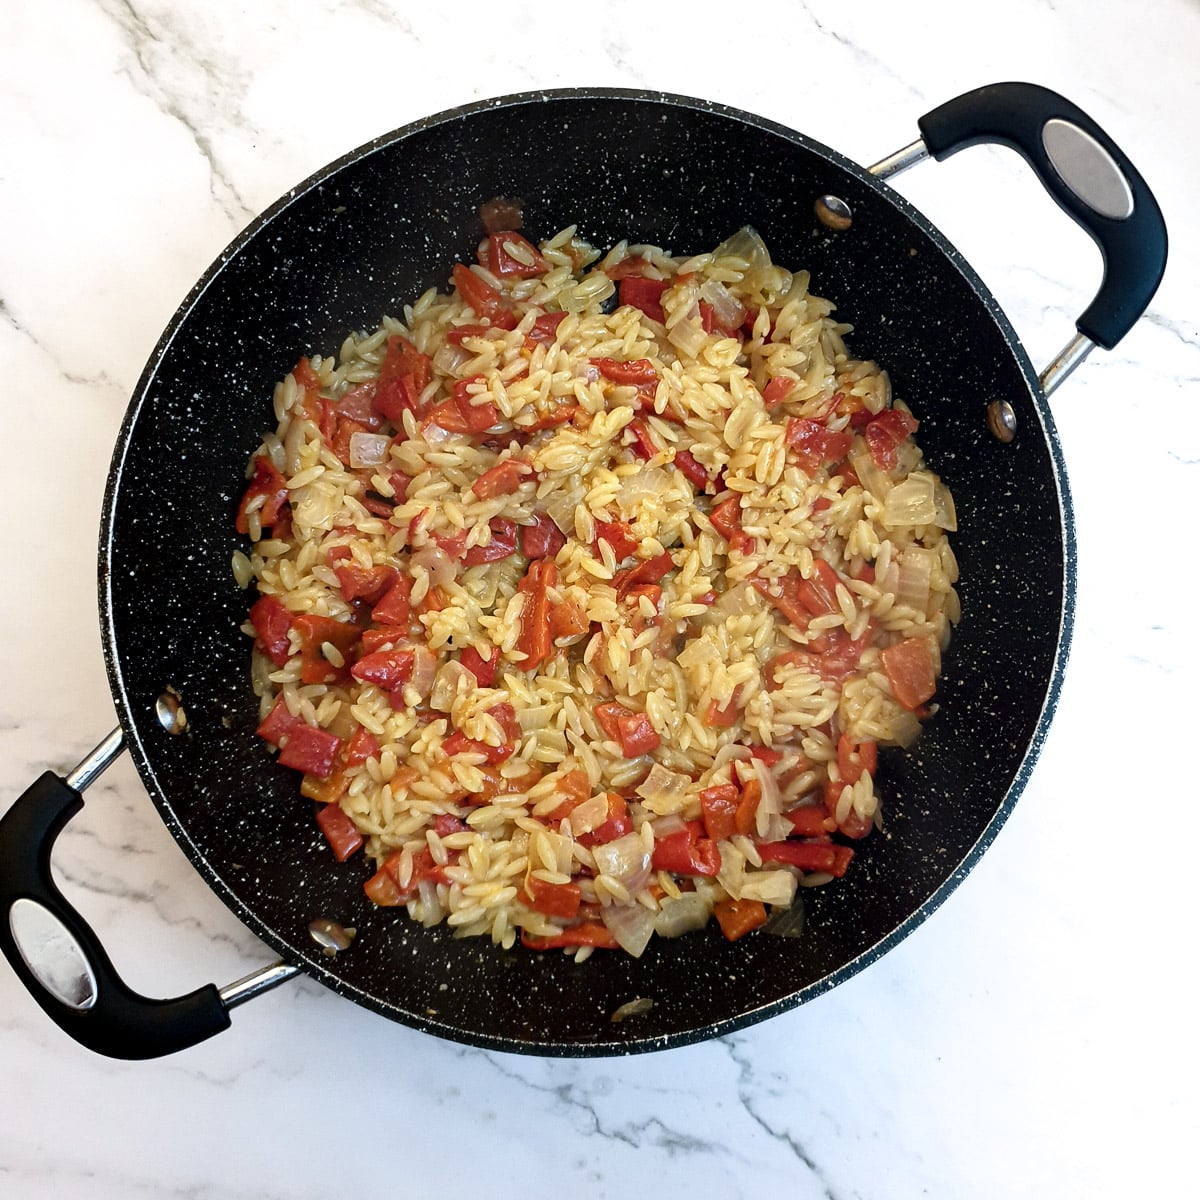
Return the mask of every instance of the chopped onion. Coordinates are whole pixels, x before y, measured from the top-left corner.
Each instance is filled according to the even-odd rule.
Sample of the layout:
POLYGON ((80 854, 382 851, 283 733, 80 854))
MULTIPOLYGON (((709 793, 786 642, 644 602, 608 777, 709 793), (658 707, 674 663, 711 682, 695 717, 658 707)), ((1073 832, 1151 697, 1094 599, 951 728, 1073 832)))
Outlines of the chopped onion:
POLYGON ((429 544, 414 552, 411 558, 411 567, 424 569, 429 574, 431 586, 444 586, 454 581, 457 574, 454 562, 445 551, 435 544, 429 544))
POLYGON ((715 326, 722 330, 737 330, 745 319, 746 311, 742 304, 728 289, 722 282, 709 279, 700 286, 700 296, 712 306, 715 326))
POLYGON ((442 375, 453 378, 458 376, 458 368, 473 357, 471 353, 460 345, 446 343, 437 350, 433 357, 433 366, 442 375))
POLYGON ((933 476, 923 472, 915 472, 906 479, 896 485, 888 492, 884 502, 882 520, 885 525, 891 527, 923 526, 932 523, 936 516, 934 497, 933 476))
POLYGON ((711 916, 708 898, 699 892, 683 893, 679 898, 665 897, 661 903, 660 909, 653 922, 654 931, 664 937, 673 938, 704 927, 711 916))
POLYGON ((751 226, 747 225, 738 230, 713 250, 713 259, 729 256, 741 259, 747 263, 750 269, 755 269, 772 266, 768 249, 762 238, 751 226))
POLYGON ((433 683, 430 698, 430 707, 441 712, 450 712, 454 701, 459 692, 460 683, 465 681, 467 691, 474 691, 478 685, 475 675, 457 660, 451 660, 443 665, 437 673, 433 683))
POLYGON ((877 499, 884 499, 888 494, 891 482, 887 475, 874 462, 864 442, 856 438, 856 445, 849 457, 855 475, 863 487, 877 499))
POLYGON ((949 489, 935 475, 934 480, 934 502, 935 512, 934 523, 942 529, 952 532, 958 529, 955 505, 949 489))
POLYGON ((377 466, 386 462, 388 447, 391 440, 388 435, 361 431, 351 434, 349 445, 350 467, 354 469, 377 466))
POLYGON ((431 447, 435 447, 451 439, 455 434, 445 429, 435 421, 429 420, 423 426, 421 432, 426 444, 431 447))
POLYGON ((408 685, 423 699, 429 695, 438 671, 438 658, 428 647, 418 643, 413 645, 414 659, 412 673, 408 685))
POLYGON ((659 817, 652 821, 651 824, 656 840, 668 837, 674 834, 685 831, 687 827, 687 821, 678 813, 672 813, 665 816, 659 817))
POLYGON ((646 846, 640 833, 634 832, 592 848, 592 855, 598 872, 613 877, 622 883, 632 895, 641 890, 647 883, 652 872, 652 853, 646 846))
POLYGON ((760 758, 750 758, 750 765, 761 786, 761 795, 756 813, 756 831, 760 839, 767 841, 782 841, 787 835, 788 827, 782 817, 782 798, 778 782, 772 772, 760 758))
POLYGON ((572 475, 556 480, 556 487, 545 496, 545 509, 560 531, 569 537, 575 535, 575 510, 582 500, 586 490, 581 482, 580 473, 576 472, 572 475))
POLYGON ((798 880, 790 871, 781 869, 748 872, 742 881, 741 890, 741 899, 754 900, 775 906, 790 906, 794 898, 798 880))
POLYGON ((283 472, 286 476, 291 477, 300 471, 301 453, 305 438, 304 421, 294 412, 289 418, 288 427, 283 440, 283 472))
POLYGON ((656 762, 652 767, 646 779, 636 790, 636 794, 641 797, 645 807, 657 815, 679 812, 686 804, 687 793, 692 782, 689 776, 671 771, 656 762))
POLYGON ((591 797, 577 806, 570 814, 569 823, 572 835, 577 838, 593 830, 606 821, 608 814, 608 804, 607 797, 603 792, 591 797))
POLYGON ((655 913, 638 903, 626 905, 608 905, 601 910, 601 917, 603 922, 624 950, 635 958, 641 956, 655 930, 655 913))
POLYGON ((937 555, 936 551, 913 545, 905 548, 900 559, 897 585, 895 591, 897 602, 923 613, 928 603, 933 563, 937 555))
POLYGON ((667 336, 672 345, 684 356, 695 358, 703 347, 708 336, 704 331, 698 309, 695 316, 688 315, 675 324, 668 332, 667 336))
POLYGON ((673 476, 663 467, 649 467, 628 476, 622 481, 617 497, 617 503, 623 512, 635 514, 646 500, 660 500, 674 488, 673 476))

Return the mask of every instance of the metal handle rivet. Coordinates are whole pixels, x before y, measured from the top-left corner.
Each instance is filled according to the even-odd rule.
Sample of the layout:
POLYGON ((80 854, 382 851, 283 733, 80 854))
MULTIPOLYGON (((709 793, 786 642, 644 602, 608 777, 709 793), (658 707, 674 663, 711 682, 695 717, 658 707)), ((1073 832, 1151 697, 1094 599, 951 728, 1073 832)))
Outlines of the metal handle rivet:
POLYGON ((999 441, 1006 444, 1011 442, 1015 436, 1017 428, 1017 420, 1015 412, 1011 404, 1005 400, 994 400, 987 406, 987 420, 989 429, 994 437, 999 441))
POLYGON ((843 231, 851 227, 852 219, 852 212, 849 205, 842 198, 828 194, 818 197, 814 203, 814 211, 818 219, 826 226, 837 231, 843 231))

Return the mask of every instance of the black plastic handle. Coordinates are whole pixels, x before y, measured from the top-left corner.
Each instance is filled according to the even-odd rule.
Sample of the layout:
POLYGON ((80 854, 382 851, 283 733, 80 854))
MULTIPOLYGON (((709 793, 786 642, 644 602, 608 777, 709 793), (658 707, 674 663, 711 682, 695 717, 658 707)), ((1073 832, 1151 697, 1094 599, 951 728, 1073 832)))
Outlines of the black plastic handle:
MULTIPOLYGON (((1079 333, 1109 350, 1128 332, 1148 306, 1164 273, 1167 254, 1167 232, 1160 208, 1138 171, 1105 132, 1074 104, 1046 88, 1026 83, 1002 83, 983 87, 943 104, 917 122, 927 149, 939 161, 970 145, 995 142, 1017 150, 1030 164, 1048 193, 1099 245, 1104 261, 1104 278, 1095 298, 1076 323, 1079 333), (1128 215, 1110 215, 1096 206, 1094 195, 1089 200, 1089 175, 1096 169, 1123 183, 1128 190, 1118 187, 1118 199, 1128 199, 1128 215)), ((1112 188, 1105 185, 1101 189, 1112 197, 1112 188)))
POLYGON ((50 875, 50 855, 56 837, 83 805, 81 795, 58 776, 48 771, 26 790, 0 821, 0 947, 34 999, 60 1028, 89 1049, 117 1059, 148 1059, 182 1050, 228 1028, 231 1020, 215 986, 210 984, 177 999, 159 1000, 143 997, 124 984, 93 931, 58 890, 50 875), (32 952, 29 938, 19 942, 21 918, 32 916, 40 928, 48 928, 60 948, 74 940, 74 958, 85 964, 94 984, 94 1001, 84 1007, 56 996, 25 959, 32 952))

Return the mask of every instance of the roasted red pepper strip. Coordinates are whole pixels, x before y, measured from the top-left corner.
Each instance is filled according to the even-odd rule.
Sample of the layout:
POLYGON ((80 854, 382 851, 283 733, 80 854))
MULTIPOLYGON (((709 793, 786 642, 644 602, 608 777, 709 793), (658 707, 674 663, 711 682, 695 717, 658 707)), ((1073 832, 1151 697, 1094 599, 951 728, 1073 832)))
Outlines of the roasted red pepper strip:
POLYGON ((740 790, 736 784, 731 783, 704 788, 700 793, 701 808, 705 829, 708 837, 715 842, 729 839, 736 835, 735 818, 741 795, 740 790))
POLYGON ((482 265, 498 278, 531 278, 543 273, 549 268, 548 262, 537 248, 519 233, 510 231, 489 234, 486 242, 482 265))
POLYGON ((658 379, 658 371, 649 359, 641 359, 626 361, 603 357, 589 359, 603 377, 613 382, 624 385, 643 386, 656 383, 658 379))
POLYGON ((608 807, 606 820, 587 833, 579 835, 577 840, 584 846, 590 848, 616 839, 632 831, 632 821, 628 812, 628 803, 618 792, 608 792, 606 796, 608 807))
POLYGON ((595 538, 593 544, 598 549, 598 543, 601 538, 608 542, 618 563, 633 554, 638 545, 638 540, 633 536, 631 526, 625 521, 610 522, 597 520, 595 524, 595 538))
POLYGON ((460 656, 460 663, 474 674, 479 686, 491 688, 495 683, 500 655, 500 650, 496 646, 491 647, 490 657, 485 659, 474 647, 468 646, 462 652, 460 656))
POLYGON ((432 378, 432 360, 420 352, 406 339, 397 334, 388 338, 386 352, 372 399, 373 406, 379 414, 401 427, 405 410, 421 415, 420 396, 432 378))
POLYGON ((710 480, 706 469, 688 450, 680 450, 675 453, 674 464, 695 488, 702 491, 706 488, 710 480))
POLYGON ((247 509, 250 502, 260 495, 266 497, 258 511, 260 526, 265 529, 273 527, 280 518, 288 502, 289 495, 285 478, 265 455, 257 455, 253 461, 253 474, 249 485, 240 503, 235 524, 237 532, 244 535, 249 534, 249 516, 247 509))
POLYGON ((528 907, 549 916, 563 920, 573 920, 578 913, 581 900, 581 886, 573 881, 566 883, 549 883, 531 874, 526 879, 523 889, 518 895, 518 899, 528 907))
POLYGON ((699 836, 703 827, 699 821, 689 822, 686 828, 678 832, 656 840, 651 865, 657 870, 664 870, 677 875, 706 876, 716 876, 720 868, 720 854, 716 842, 709 838, 699 836))
POLYGON ((400 626, 407 626, 410 620, 411 610, 410 598, 412 586, 412 578, 406 573, 400 573, 389 588, 373 607, 371 614, 373 620, 381 624, 400 626))
POLYGON ((442 747, 447 756, 468 753, 482 755, 488 764, 496 764, 505 761, 512 756, 515 748, 512 743, 505 743, 498 746, 492 746, 477 740, 470 739, 457 730, 443 741, 442 747))
POLYGON ((911 711, 916 711, 936 693, 936 672, 931 645, 926 637, 918 636, 905 639, 881 651, 880 658, 894 695, 900 704, 911 711))
POLYGON ((553 640, 550 622, 550 603, 547 589, 557 585, 557 568, 552 561, 544 559, 532 562, 517 589, 527 595, 521 615, 521 631, 517 640, 516 649, 526 656, 521 664, 523 670, 536 669, 553 651, 553 640))
POLYGON ((897 465, 897 448, 918 426, 917 420, 904 410, 889 408, 882 411, 869 420, 865 427, 864 434, 873 462, 882 470, 890 470, 897 465))
POLYGON ((351 675, 361 682, 370 683, 390 692, 402 686, 411 678, 415 656, 413 649, 393 649, 377 651, 363 656, 351 667, 351 675))
POLYGON ((795 387, 795 381, 785 377, 774 377, 767 382, 762 392, 764 406, 770 409, 780 404, 795 387))
POLYGON ((616 938, 601 921, 586 921, 566 928, 560 933, 548 936, 537 936, 522 930, 521 939, 523 946, 534 951, 586 946, 607 949, 617 949, 619 944, 616 938))
POLYGON ((616 588, 619 597, 624 597, 635 585, 657 583, 674 569, 674 562, 669 551, 650 559, 641 561, 634 566, 617 572, 613 578, 613 584, 616 588))
POLYGON ((497 517, 488 522, 493 535, 487 545, 472 546, 461 553, 462 561, 466 567, 499 561, 515 553, 517 541, 517 526, 514 522, 506 518, 497 517))
POLYGON ((714 913, 723 934, 730 941, 734 941, 764 924, 768 918, 765 906, 761 901, 740 899, 736 900, 730 898, 718 902, 714 907, 714 913))
POLYGON ((513 493, 518 489, 522 481, 534 474, 533 468, 526 463, 513 459, 509 459, 485 471, 470 487, 477 499, 483 500, 513 493))
POLYGON ((635 276, 628 276, 621 279, 619 285, 619 304, 630 305, 639 309, 647 316, 661 323, 665 322, 665 315, 661 305, 662 294, 671 284, 666 280, 652 280, 635 276))
POLYGON ((529 559, 554 558, 566 543, 566 538, 550 516, 543 513, 538 513, 534 525, 522 526, 519 534, 522 553, 529 559))
POLYGON ((343 598, 350 602, 359 599, 370 605, 377 604, 396 582, 398 575, 396 568, 384 563, 367 568, 354 563, 348 563, 334 568, 343 598))
POLYGON ((849 847, 823 842, 812 842, 788 840, 774 843, 757 843, 757 849, 763 862, 777 862, 795 867, 803 871, 827 873, 836 877, 844 875, 847 867, 855 852, 849 847))
POLYGON ((564 311, 558 312, 545 312, 537 317, 527 337, 528 342, 550 346, 554 344, 558 327, 568 314, 564 311))
POLYGON ((349 660, 361 637, 361 629, 353 624, 303 612, 293 617, 293 628, 299 633, 301 642, 301 683, 319 683, 343 682, 349 679, 349 666, 336 667, 324 657, 321 648, 324 643, 329 642, 345 660, 349 660))
POLYGON ((262 596, 250 607, 249 618, 254 627, 260 647, 274 665, 282 667, 288 661, 290 646, 289 632, 292 624, 291 613, 276 595, 267 594, 262 596))
POLYGON ((627 758, 634 758, 651 752, 661 744, 661 739, 645 713, 629 713, 617 719, 619 738, 623 752, 627 758))
POLYGON ((793 451, 798 465, 812 477, 822 465, 837 463, 844 459, 852 445, 853 435, 846 431, 831 431, 820 422, 807 418, 788 418, 784 443, 793 451))
POLYGON ((256 734, 272 745, 279 746, 286 736, 301 719, 290 712, 282 695, 279 695, 270 711, 256 729, 256 734))
POLYGON ((506 330, 516 328, 517 320, 514 311, 501 293, 468 267, 462 264, 456 264, 453 269, 453 280, 461 299, 484 321, 492 325, 506 330))
POLYGON ((338 804, 332 803, 324 806, 318 811, 316 817, 317 823, 329 843, 336 861, 343 862, 364 845, 361 834, 352 820, 338 804))
POLYGON ((715 530, 728 540, 736 530, 740 530, 741 501, 739 496, 734 495, 714 506, 709 514, 709 519, 715 530))
POLYGON ((303 721, 297 721, 288 732, 278 759, 280 764, 321 778, 327 778, 331 773, 337 753, 341 746, 341 739, 330 731, 310 725, 303 721))

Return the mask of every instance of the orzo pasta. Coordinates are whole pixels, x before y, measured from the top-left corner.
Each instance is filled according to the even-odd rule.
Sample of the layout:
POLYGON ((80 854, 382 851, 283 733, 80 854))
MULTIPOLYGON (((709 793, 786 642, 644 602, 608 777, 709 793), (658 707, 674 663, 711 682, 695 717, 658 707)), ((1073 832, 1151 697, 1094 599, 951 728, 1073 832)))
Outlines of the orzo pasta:
POLYGON ((481 242, 477 264, 454 266, 451 291, 430 291, 372 333, 348 337, 336 358, 305 358, 275 387, 276 426, 252 457, 237 526, 251 544, 233 563, 240 584, 258 588, 249 623, 264 737, 294 770, 338 859, 366 850, 366 895, 429 925, 446 920, 458 933, 586 955, 599 946, 641 954, 654 932, 671 937, 716 919, 733 940, 793 903, 797 888, 843 875, 855 842, 883 820, 874 781, 879 746, 910 746, 927 714, 957 613, 953 501, 910 436, 918 425, 876 364, 849 358, 831 304, 809 293, 807 274, 776 267, 754 231, 742 230, 712 252, 682 259, 650 246, 621 243, 602 258, 569 228, 539 245, 506 231, 481 242))

